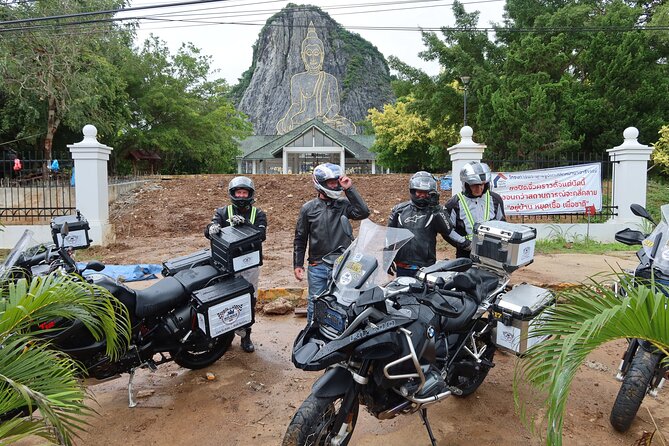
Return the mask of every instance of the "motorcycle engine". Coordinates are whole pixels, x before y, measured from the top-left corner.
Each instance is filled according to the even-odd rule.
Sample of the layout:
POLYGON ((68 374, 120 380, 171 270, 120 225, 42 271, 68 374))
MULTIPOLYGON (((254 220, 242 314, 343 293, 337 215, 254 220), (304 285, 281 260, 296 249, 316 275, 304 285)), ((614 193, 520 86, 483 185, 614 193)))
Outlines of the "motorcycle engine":
POLYGON ((160 326, 156 336, 158 340, 170 343, 174 343, 182 338, 192 329, 193 323, 193 317, 192 308, 189 304, 185 306, 177 309, 162 318, 160 326))

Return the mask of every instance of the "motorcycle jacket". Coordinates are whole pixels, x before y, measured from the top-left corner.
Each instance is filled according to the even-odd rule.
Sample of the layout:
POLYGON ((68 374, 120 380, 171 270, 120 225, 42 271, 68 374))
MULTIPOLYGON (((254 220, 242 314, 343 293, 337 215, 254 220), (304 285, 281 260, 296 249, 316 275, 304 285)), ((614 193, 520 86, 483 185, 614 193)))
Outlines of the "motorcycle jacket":
POLYGON ((227 206, 216 209, 214 215, 210 224, 205 228, 204 233, 206 238, 210 239, 209 228, 212 224, 217 224, 221 227, 231 226, 231 219, 233 215, 240 215, 245 218, 245 224, 249 224, 261 232, 261 242, 266 239, 267 218, 265 212, 253 206, 244 208, 240 208, 232 204, 227 206))
POLYGON ((309 245, 308 259, 309 265, 321 264, 322 257, 340 247, 347 248, 352 241, 342 228, 340 219, 343 215, 352 220, 361 220, 367 218, 370 213, 369 208, 353 186, 344 191, 346 198, 330 199, 314 198, 302 206, 296 225, 294 243, 293 268, 303 267, 307 244, 309 245))
POLYGON ((399 267, 407 269, 416 269, 434 264, 436 260, 436 247, 437 233, 441 235, 447 241, 453 228, 442 208, 440 205, 417 207, 411 200, 397 205, 392 210, 388 222, 388 227, 405 228, 413 233, 414 237, 401 248, 395 258, 395 262, 399 267))
POLYGON ((456 257, 469 257, 469 252, 468 248, 473 237, 473 229, 475 224, 493 220, 505 220, 503 201, 501 196, 487 189, 481 197, 473 197, 468 194, 460 193, 452 197, 445 205, 446 213, 455 230, 451 234, 452 243, 457 249, 456 257))

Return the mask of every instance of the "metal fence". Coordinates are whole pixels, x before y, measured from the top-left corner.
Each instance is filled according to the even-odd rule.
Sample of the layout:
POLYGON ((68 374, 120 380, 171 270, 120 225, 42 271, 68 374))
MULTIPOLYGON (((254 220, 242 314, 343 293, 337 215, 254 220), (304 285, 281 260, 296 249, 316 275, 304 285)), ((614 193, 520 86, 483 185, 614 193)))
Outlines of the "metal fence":
POLYGON ((73 162, 69 154, 53 154, 52 160, 45 160, 41 152, 24 152, 18 153, 6 151, 1 153, 0 162, 0 222, 12 224, 31 224, 46 223, 54 216, 69 214, 75 210, 75 196, 74 189, 71 185, 73 162), (19 162, 15 161, 18 156, 19 162))
MULTIPOLYGON (((589 221, 595 223, 604 222, 617 214, 617 207, 613 205, 613 166, 615 162, 610 160, 607 153, 602 154, 578 153, 551 155, 537 154, 532 158, 514 159, 484 158, 482 161, 488 164, 493 171, 514 172, 520 171, 570 166, 595 163, 601 163, 602 181, 602 210, 590 217, 589 221)), ((508 221, 523 223, 579 223, 588 221, 588 217, 582 212, 554 214, 507 216, 508 221)))

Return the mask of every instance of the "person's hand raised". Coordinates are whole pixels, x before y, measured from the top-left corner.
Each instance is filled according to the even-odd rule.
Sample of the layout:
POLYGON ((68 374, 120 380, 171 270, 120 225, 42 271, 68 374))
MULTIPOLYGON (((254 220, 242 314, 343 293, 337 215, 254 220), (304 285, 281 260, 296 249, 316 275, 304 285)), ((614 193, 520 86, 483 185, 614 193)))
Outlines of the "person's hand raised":
POLYGON ((352 180, 347 176, 341 176, 339 180, 340 185, 342 186, 344 190, 348 190, 352 185, 352 180))

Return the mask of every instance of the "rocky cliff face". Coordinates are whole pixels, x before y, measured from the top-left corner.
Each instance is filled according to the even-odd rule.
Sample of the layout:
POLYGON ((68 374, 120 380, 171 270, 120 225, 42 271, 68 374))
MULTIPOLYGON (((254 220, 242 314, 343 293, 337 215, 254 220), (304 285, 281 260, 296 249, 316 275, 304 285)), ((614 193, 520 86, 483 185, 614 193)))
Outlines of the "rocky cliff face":
MULTIPOLYGON (((297 6, 291 4, 267 21, 254 47, 253 66, 247 71, 233 91, 238 101, 238 108, 249 116, 256 135, 268 135, 277 134, 277 124, 286 114, 291 107, 291 78, 295 75, 306 71, 302 55, 303 42, 307 36, 309 26, 313 23, 311 37, 314 31, 322 43, 324 53, 322 71, 337 78, 340 98, 339 115, 354 123, 365 118, 369 108, 379 108, 394 100, 390 84, 389 68, 383 55, 372 45, 356 34, 348 32, 318 8, 313 6, 297 6)), ((310 91, 314 91, 314 86, 309 86, 310 91)))

